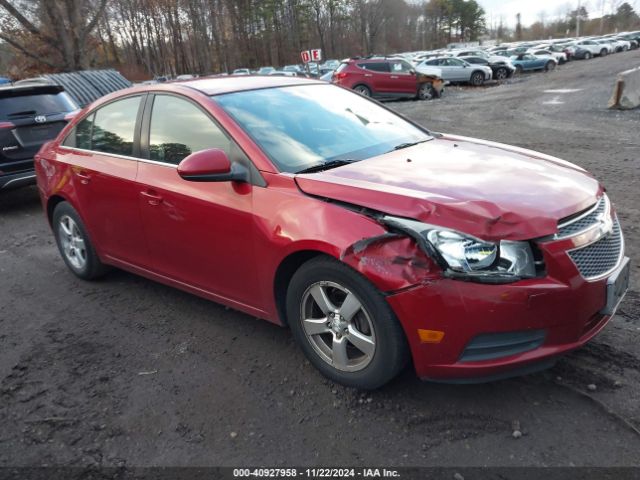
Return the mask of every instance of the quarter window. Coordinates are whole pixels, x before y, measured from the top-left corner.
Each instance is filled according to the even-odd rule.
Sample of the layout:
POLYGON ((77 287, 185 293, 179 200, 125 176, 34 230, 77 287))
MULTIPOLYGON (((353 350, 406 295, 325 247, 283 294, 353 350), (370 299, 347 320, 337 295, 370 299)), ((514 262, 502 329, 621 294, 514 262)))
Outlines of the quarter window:
POLYGON ((230 141, 217 125, 201 110, 190 102, 176 97, 165 95, 157 95, 154 100, 149 135, 149 145, 150 159, 164 163, 179 164, 182 159, 194 152, 212 148, 219 148, 223 150, 229 155, 230 149, 230 141))
POLYGON ((93 129, 91 137, 91 149, 95 151, 126 156, 133 156, 134 133, 140 101, 140 96, 137 97, 131 97, 116 101, 100 109, 95 113, 94 120, 93 129))

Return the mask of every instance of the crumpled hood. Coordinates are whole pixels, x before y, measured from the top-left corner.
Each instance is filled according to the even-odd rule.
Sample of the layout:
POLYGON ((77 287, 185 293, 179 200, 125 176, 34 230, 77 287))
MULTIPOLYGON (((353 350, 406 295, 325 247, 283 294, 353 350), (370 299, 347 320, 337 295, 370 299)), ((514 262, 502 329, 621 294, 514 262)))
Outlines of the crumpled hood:
POLYGON ((416 219, 428 223, 458 230, 488 240, 522 240, 540 237, 556 233, 558 220, 583 210, 595 203, 602 190, 597 180, 582 168, 557 158, 515 147, 463 137, 447 135, 415 146, 323 172, 295 176, 300 189, 307 194, 350 203, 394 215, 416 219))

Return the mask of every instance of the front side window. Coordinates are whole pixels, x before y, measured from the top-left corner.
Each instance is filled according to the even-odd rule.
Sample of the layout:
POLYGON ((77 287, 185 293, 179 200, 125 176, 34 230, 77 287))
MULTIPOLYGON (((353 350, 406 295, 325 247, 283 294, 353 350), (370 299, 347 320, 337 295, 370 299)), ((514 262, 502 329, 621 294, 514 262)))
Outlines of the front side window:
MULTIPOLYGON (((90 149, 95 151, 126 156, 133 156, 134 135, 138 111, 140 103, 140 96, 126 98, 113 102, 97 110, 94 116, 93 127, 91 138, 91 145, 90 149)), ((82 148, 77 144, 78 148, 82 148)))
POLYGON ((403 144, 426 141, 432 138, 427 133, 390 111, 364 98, 345 89, 331 85, 302 85, 231 93, 212 97, 253 139, 281 171, 294 173, 329 162, 341 160, 352 161, 361 160, 386 153, 403 144))
POLYGON ((212 148, 219 148, 229 154, 230 148, 230 141, 217 125, 199 108, 189 101, 169 95, 158 95, 154 98, 149 135, 149 151, 151 160, 165 163, 178 164, 187 156, 195 152, 212 148))

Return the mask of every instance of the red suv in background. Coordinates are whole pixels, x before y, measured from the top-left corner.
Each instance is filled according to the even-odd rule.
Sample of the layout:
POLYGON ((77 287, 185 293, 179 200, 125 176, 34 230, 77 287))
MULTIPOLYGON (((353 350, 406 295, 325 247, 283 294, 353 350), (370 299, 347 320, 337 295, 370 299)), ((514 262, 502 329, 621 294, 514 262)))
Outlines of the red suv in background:
POLYGON ((368 57, 366 58, 354 58, 344 61, 335 72, 332 78, 333 83, 353 90, 365 96, 391 98, 410 97, 424 100, 441 97, 444 87, 444 81, 437 76, 418 73, 411 64, 404 60, 379 57, 368 57))

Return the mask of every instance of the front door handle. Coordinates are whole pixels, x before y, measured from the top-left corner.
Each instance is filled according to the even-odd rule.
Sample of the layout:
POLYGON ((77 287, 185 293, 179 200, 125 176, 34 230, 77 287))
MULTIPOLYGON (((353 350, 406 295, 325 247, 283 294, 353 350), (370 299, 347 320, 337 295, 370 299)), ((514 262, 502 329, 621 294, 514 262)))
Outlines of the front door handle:
POLYGON ((391 79, 397 79, 400 77, 393 75, 392 74, 391 79))
POLYGON ((84 185, 90 184, 89 183, 91 179, 90 175, 86 172, 84 171, 76 171, 75 173, 78 178, 80 179, 80 183, 84 185))
POLYGON ((149 204, 149 205, 156 206, 160 204, 162 202, 163 198, 153 190, 149 190, 145 191, 142 191, 141 194, 144 198, 146 198, 149 204))

